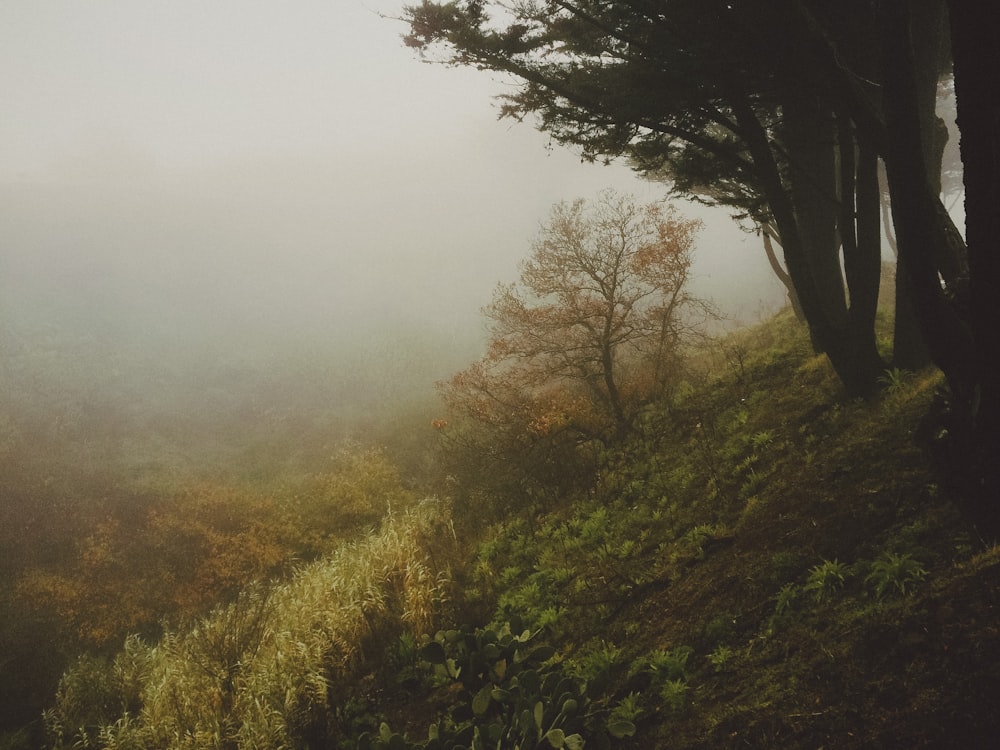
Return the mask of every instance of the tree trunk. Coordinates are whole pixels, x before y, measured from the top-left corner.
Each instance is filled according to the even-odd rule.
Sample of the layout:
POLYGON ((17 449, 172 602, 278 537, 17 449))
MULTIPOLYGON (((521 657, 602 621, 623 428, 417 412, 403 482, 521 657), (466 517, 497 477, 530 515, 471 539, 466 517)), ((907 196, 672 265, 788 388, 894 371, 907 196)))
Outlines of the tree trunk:
POLYGON ((878 174, 882 223, 886 241, 889 245, 895 259, 893 348, 892 365, 897 368, 913 371, 917 371, 931 365, 932 361, 921 331, 904 262, 899 255, 898 246, 892 228, 892 220, 888 197, 888 186, 884 163, 880 161, 878 174))
MULTIPOLYGON (((794 284, 813 339, 825 353, 848 394, 853 397, 867 397, 875 391, 880 369, 871 369, 868 356, 863 355, 859 358, 855 342, 846 333, 846 326, 835 326, 824 308, 818 288, 805 248, 792 201, 784 184, 767 135, 748 101, 737 96, 734 100, 734 112, 757 171, 759 181, 767 200, 782 240, 787 270, 794 284)), ((874 347, 874 330, 869 334, 874 347)))
POLYGON ((934 195, 928 178, 921 137, 919 109, 905 0, 884 0, 880 17, 883 41, 884 104, 887 130, 893 136, 887 139, 885 158, 898 245, 925 339, 933 360, 944 373, 962 410, 971 409, 977 379, 973 364, 973 343, 970 331, 958 308, 947 298, 942 287, 938 263, 941 248, 950 242, 947 226, 939 212, 940 200, 934 195))
POLYGON ((994 5, 973 0, 951 0, 950 7, 958 124, 961 135, 960 145, 964 171, 966 222, 970 287, 969 294, 972 331, 976 346, 975 359, 978 387, 976 410, 973 415, 975 436, 990 471, 982 478, 984 498, 996 506, 1000 491, 996 458, 1000 455, 1000 89, 996 86, 1000 76, 1000 26, 994 5))
POLYGON ((879 192, 877 172, 878 158, 873 148, 862 143, 855 153, 853 128, 847 118, 842 118, 840 130, 841 208, 841 235, 843 244, 845 273, 850 297, 847 332, 850 352, 855 359, 854 367, 861 380, 859 386, 873 389, 861 395, 872 395, 879 376, 886 368, 877 348, 874 332, 881 272, 881 252, 879 192))
POLYGON ((838 234, 837 169, 833 114, 811 97, 793 95, 783 106, 780 140, 790 163, 784 171, 783 178, 792 202, 805 258, 818 292, 818 301, 831 325, 839 329, 847 327, 848 315, 840 257, 840 241, 838 234))
POLYGON ((932 364, 931 357, 921 332, 910 284, 909 278, 904 259, 897 255, 896 265, 895 304, 893 338, 893 350, 892 363, 894 367, 915 372, 932 364))

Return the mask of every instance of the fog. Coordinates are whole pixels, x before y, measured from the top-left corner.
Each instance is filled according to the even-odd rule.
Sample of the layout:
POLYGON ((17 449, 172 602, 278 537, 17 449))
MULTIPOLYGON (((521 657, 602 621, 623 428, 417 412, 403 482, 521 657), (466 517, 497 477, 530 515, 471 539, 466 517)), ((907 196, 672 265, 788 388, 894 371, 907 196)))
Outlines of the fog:
MULTIPOLYGON (((268 402, 309 402, 320 419, 381 409, 409 398, 432 398, 434 384, 480 353, 484 331, 479 313, 497 282, 512 279, 550 205, 611 187, 660 201, 666 188, 639 181, 624 165, 588 165, 526 124, 498 121, 492 98, 512 83, 473 71, 422 64, 401 42, 400 2, 167 2, 98 0, 94 2, 4 3, 0 8, 0 89, 6 109, 0 124, 0 332, 5 378, 23 385, 5 391, 6 400, 47 392, 87 392, 88 398, 145 413, 154 402, 165 413, 178 398, 207 419, 253 374, 255 414, 268 414, 268 402)), ((752 320, 784 301, 756 239, 739 232, 725 212, 684 204, 682 212, 707 222, 697 244, 694 287, 733 319, 752 320)))

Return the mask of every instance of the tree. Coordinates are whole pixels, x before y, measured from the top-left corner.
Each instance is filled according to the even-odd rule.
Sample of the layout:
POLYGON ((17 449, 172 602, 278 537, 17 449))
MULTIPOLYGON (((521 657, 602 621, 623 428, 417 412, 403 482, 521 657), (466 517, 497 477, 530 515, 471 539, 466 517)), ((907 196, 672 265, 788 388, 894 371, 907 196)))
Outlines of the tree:
MULTIPOLYGON (((444 49, 444 61, 511 73, 523 84, 504 98, 503 114, 520 119, 531 114, 556 141, 577 146, 591 160, 626 156, 643 172, 669 178, 676 193, 732 208, 759 225, 768 225, 783 247, 786 267, 817 349, 826 353, 850 395, 871 396, 884 366, 875 344, 874 315, 880 271, 879 236, 873 232, 871 207, 874 148, 839 102, 832 101, 829 83, 806 77, 797 70, 812 63, 810 50, 786 39, 790 24, 765 3, 679 0, 668 3, 570 1, 425 3, 408 9, 411 32, 406 42, 423 50, 444 49), (843 274, 838 250, 845 235, 857 240, 843 249, 843 274)), ((868 13, 840 32, 838 39, 854 39, 859 58, 871 48, 868 13)))
POLYGON ((484 422, 520 413, 525 429, 541 434, 563 425, 595 437, 622 436, 631 430, 640 404, 668 386, 676 368, 680 342, 693 327, 692 313, 709 313, 709 306, 691 295, 688 288, 693 241, 701 222, 680 218, 673 209, 660 204, 639 205, 632 198, 605 191, 593 205, 582 200, 556 204, 534 243, 529 257, 522 265, 519 283, 498 286, 485 313, 490 325, 489 351, 481 361, 453 378, 448 387, 450 401, 484 422))
POLYGON ((995 84, 1000 72, 1000 23, 988 5, 965 0, 949 1, 961 153, 964 167, 966 226, 969 249, 969 300, 972 334, 975 344, 975 382, 977 390, 971 417, 982 472, 978 479, 981 494, 996 529, 1000 526, 996 499, 1000 494, 1000 478, 996 458, 1000 451, 1000 296, 996 293, 1000 280, 1000 136, 1000 95, 995 84))
POLYGON ((987 8, 967 0, 853 0, 832 4, 809 0, 671 0, 667 2, 572 0, 425 2, 408 10, 411 46, 445 50, 444 61, 513 74, 523 84, 505 97, 504 115, 538 117, 539 127, 593 159, 627 156, 674 179, 675 189, 707 189, 708 199, 737 208, 756 223, 772 225, 815 345, 826 353, 850 396, 873 394, 882 363, 874 344, 873 311, 878 278, 877 157, 885 163, 898 249, 897 288, 908 295, 930 358, 946 377, 951 392, 949 433, 962 436, 951 455, 957 471, 999 513, 995 455, 1000 445, 1000 320, 997 211, 996 121, 997 25, 987 8), (952 50, 966 192, 968 252, 940 197, 942 132, 932 110, 949 45, 952 50), (843 277, 829 251, 830 227, 854 237, 841 247, 843 277), (815 135, 799 144, 798 135, 828 133, 831 120, 836 143, 826 145, 820 173, 807 166, 821 155, 822 139, 815 135), (800 187, 829 185, 830 150, 840 165, 836 194, 800 187), (813 203, 823 196, 838 207, 836 226, 827 219, 832 207, 813 203), (950 33, 942 11, 950 10, 950 33))

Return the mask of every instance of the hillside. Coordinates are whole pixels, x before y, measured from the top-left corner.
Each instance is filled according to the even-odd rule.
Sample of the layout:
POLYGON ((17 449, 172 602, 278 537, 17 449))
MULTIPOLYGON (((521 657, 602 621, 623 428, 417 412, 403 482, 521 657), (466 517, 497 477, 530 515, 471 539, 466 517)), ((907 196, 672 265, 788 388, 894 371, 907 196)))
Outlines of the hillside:
POLYGON ((341 552, 303 567, 285 582, 251 593, 154 645, 133 640, 116 658, 83 660, 64 679, 57 706, 46 716, 53 746, 134 747, 363 747, 988 748, 998 732, 1000 688, 1000 549, 985 542, 959 512, 960 500, 935 472, 935 445, 947 438, 929 417, 940 379, 935 373, 886 373, 884 392, 873 402, 845 401, 825 359, 812 355, 802 330, 786 312, 758 327, 715 342, 693 357, 684 381, 645 413, 639 430, 627 442, 600 450, 588 480, 510 500, 506 516, 487 523, 487 508, 471 505, 477 489, 441 480, 442 502, 397 513, 341 552), (185 715, 167 715, 183 702, 185 715))

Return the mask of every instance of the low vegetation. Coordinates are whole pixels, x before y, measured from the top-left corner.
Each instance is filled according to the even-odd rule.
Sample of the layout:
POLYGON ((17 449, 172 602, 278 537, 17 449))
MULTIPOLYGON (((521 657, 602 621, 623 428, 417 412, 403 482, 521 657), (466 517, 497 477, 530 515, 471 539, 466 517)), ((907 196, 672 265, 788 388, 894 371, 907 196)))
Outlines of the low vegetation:
MULTIPOLYGON (((1000 639, 995 610, 1000 592, 1000 553, 963 517, 961 500, 935 470, 934 458, 946 438, 930 418, 941 379, 935 373, 887 374, 888 388, 872 402, 845 400, 826 361, 812 354, 805 332, 787 314, 719 341, 690 356, 682 378, 666 397, 648 404, 622 442, 577 443, 569 479, 551 465, 526 462, 515 470, 530 479, 531 497, 501 496, 515 491, 488 477, 477 487, 473 473, 439 478, 450 499, 391 508, 380 525, 232 597, 227 603, 149 639, 130 635, 117 652, 85 654, 64 674, 53 706, 44 714, 49 747, 636 748, 986 747, 1000 727, 993 708, 1000 693, 1000 639), (491 497, 490 516, 475 503, 491 497)), ((438 423, 436 434, 447 448, 452 425, 438 423)))

